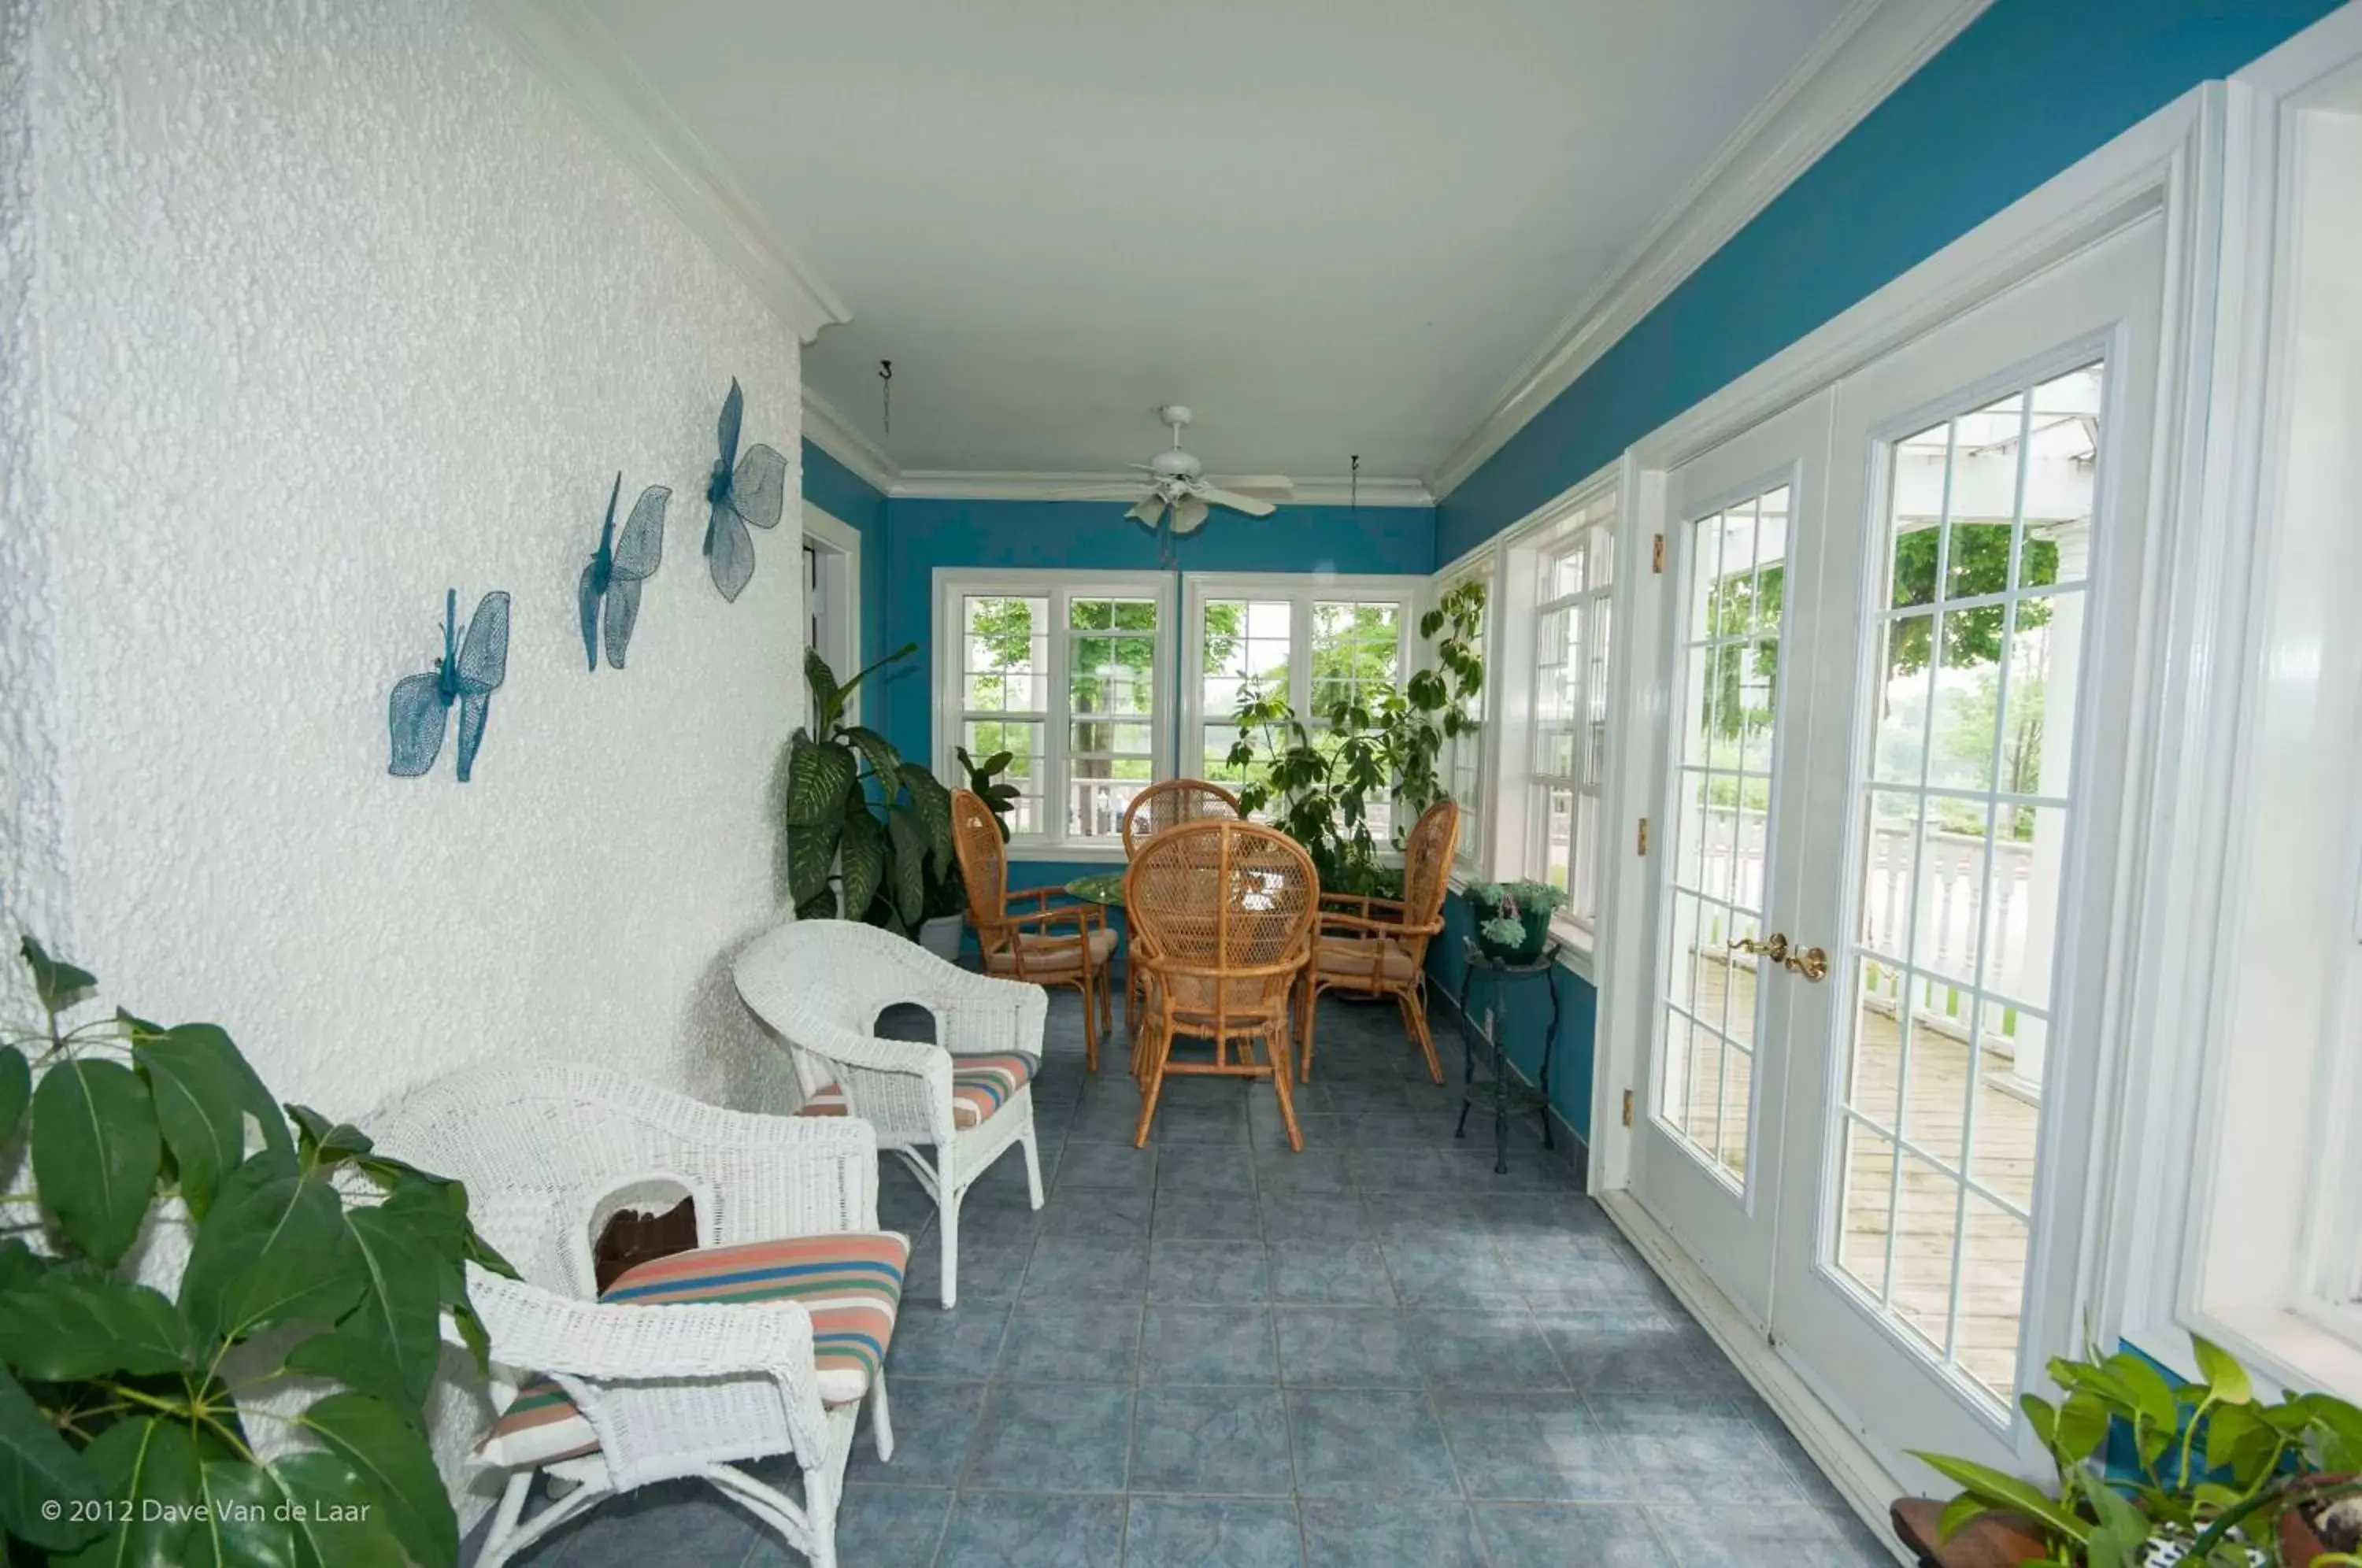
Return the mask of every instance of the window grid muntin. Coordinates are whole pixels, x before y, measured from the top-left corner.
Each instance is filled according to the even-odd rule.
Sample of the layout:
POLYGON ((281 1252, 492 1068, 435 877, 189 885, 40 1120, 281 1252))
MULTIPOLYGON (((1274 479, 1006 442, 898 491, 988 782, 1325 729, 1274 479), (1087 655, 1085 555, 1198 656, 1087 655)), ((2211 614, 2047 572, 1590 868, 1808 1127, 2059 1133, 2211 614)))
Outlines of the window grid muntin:
POLYGON ((1754 1055, 1766 1001, 1760 986, 1750 986, 1748 1043, 1739 1044, 1730 1030, 1739 962, 1707 952, 1711 942, 1725 955, 1733 937, 1761 934, 1771 859, 1770 797, 1778 758, 1781 624, 1763 617, 1765 567, 1778 567, 1784 598, 1789 520, 1794 513, 1794 487, 1783 481, 1684 524, 1689 591, 1681 604, 1682 715, 1672 766, 1677 810, 1668 878, 1675 915, 1669 933, 1668 973, 1678 961, 1683 898, 1690 899, 1695 922, 1690 933, 1691 980, 1686 1009, 1666 994, 1667 1030, 1688 1029, 1681 1076, 1684 1088, 1695 1079, 1699 1031, 1710 1034, 1715 1055, 1716 1111, 1710 1145, 1694 1136, 1685 1099, 1676 1120, 1672 1074, 1660 1086, 1654 1119, 1720 1182, 1743 1192, 1751 1165, 1754 1055), (1767 645, 1772 649, 1772 670, 1765 689, 1766 747, 1760 769, 1747 768, 1745 711, 1739 715, 1736 767, 1716 767, 1713 739, 1720 709, 1721 683, 1710 675, 1726 654, 1738 657, 1741 679, 1749 659, 1767 645), (1716 631, 1716 621, 1730 590, 1724 555, 1733 519, 1743 516, 1747 532, 1748 620, 1736 631, 1716 631), (1720 893, 1708 868, 1713 796, 1718 779, 1733 784, 1732 836, 1720 893), (1742 901, 1740 882, 1749 782, 1763 787, 1762 832, 1752 903, 1742 901), (1738 1126, 1747 1136, 1735 1171, 1729 1164, 1731 1059, 1736 1054, 1748 1076, 1738 1126), (1716 1018, 1709 1021, 1696 1004, 1697 977, 1716 961, 1723 963, 1716 1018), (1767 500, 1780 498, 1777 558, 1762 559, 1767 500), (1699 834, 1694 881, 1682 879, 1692 832, 1699 834), (1705 735, 1699 760, 1692 760, 1693 740, 1705 735), (1688 812, 1694 788, 1700 805, 1694 823, 1688 812), (1711 529, 1712 555, 1704 549, 1711 529))
POLYGON ((1595 937, 1601 889, 1597 840, 1605 818, 1606 730, 1614 580, 1614 497, 1585 506, 1540 553, 1536 582, 1533 709, 1524 874, 1539 881, 1554 882, 1562 842, 1568 904, 1562 918, 1588 937, 1595 937))
MULTIPOLYGON (((2107 361, 2100 356, 2072 369, 2025 379, 2006 394, 1984 396, 1913 434, 1885 443, 1887 488, 1877 526, 1881 578, 1868 620, 1875 693, 1864 706, 1875 741, 1875 712, 1888 686, 1889 628, 1912 617, 1927 620, 1929 646, 1916 780, 1881 778, 1874 743, 1852 788, 1856 912, 1840 970, 1855 989, 1842 1015, 1848 1050, 1827 1147, 1840 1179, 1830 1186, 1830 1221, 1823 1226, 1822 1270, 1933 1359, 1956 1383, 2004 1409, 2015 1386, 1995 1388, 1962 1360, 1960 1337, 1970 1247, 1970 1198, 1981 1199, 2022 1227, 2027 1258, 2031 1259, 2031 1198, 2039 1172, 2028 1170, 2026 1203, 1999 1190, 1979 1174, 1978 1112, 1999 1089, 1983 1084, 1985 1041, 2002 1035, 2008 1017, 2038 1022, 2047 1038, 2053 1007, 2002 993, 1990 982, 1993 950, 2000 942, 1991 922, 2004 813, 2057 812, 2061 876, 2072 849, 2074 819, 2070 796, 2002 789, 2023 604, 2037 601, 2051 606, 2045 625, 2055 625, 2059 604, 2088 604, 2092 576, 2028 584, 2028 499, 2039 392, 2088 373, 2096 373, 2095 410, 2103 406, 2107 361), (1990 525, 1956 515, 1961 424, 2014 402, 2018 420, 2004 588, 1952 598, 1954 527, 1990 525), (1996 606, 2002 611, 1985 790, 1934 783, 1934 734, 1947 653, 1946 617, 1996 606), (1967 980, 1921 963, 1922 878, 1936 801, 1972 804, 1986 811, 1976 890, 1969 921, 1976 954, 1967 980), (1941 1344, 1894 1304, 1906 1154, 1928 1166, 1953 1188, 1948 1288, 1941 1344), (1968 1015, 1959 1154, 1952 1159, 1909 1135, 1912 1075, 1922 1021, 1915 998, 1933 988, 1950 992, 1968 1015), (1940 427, 1945 429, 1945 473, 1930 599, 1897 605, 1893 575, 1900 528, 1895 452, 1940 427), (1909 867, 1903 879, 1901 959, 1866 935, 1875 798, 1882 794, 1913 797, 1909 867), (1853 1176, 1846 1149, 1853 1128, 1890 1150, 1882 1280, 1872 1285, 1842 1260, 1853 1176), (1892 1127, 1856 1104, 1869 997, 1859 986, 1865 961, 1893 970, 1897 1061, 1892 1127)), ((2097 495, 2097 442, 2086 507, 2097 495)), ((2020 1263, 2021 1308, 2029 1264, 2020 1263)), ((2012 1364, 2023 1348, 2023 1317, 2012 1364)))

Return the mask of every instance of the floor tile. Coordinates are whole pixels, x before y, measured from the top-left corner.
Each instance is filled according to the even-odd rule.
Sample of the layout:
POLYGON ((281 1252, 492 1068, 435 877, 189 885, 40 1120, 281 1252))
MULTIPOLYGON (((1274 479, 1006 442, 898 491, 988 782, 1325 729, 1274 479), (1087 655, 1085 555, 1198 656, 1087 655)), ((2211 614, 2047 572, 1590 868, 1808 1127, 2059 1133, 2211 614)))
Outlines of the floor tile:
POLYGON ((1056 1190, 1066 1191, 1090 1187, 1149 1188, 1155 1184, 1159 1150, 1154 1147, 1135 1150, 1128 1143, 1070 1143, 1061 1160, 1056 1190))
POLYGON ((1265 1239, 1351 1241, 1374 1239, 1372 1221, 1360 1198, 1352 1192, 1327 1193, 1265 1190, 1259 1199, 1265 1239))
POLYGON ((1134 1379, 1142 1331, 1140 1306, 1131 1299, 1036 1297, 1021 1302, 1014 1312, 994 1375, 1003 1380, 1129 1383, 1134 1379))
POLYGON ((1301 1534, 1296 1504, 1287 1500, 1241 1498, 1186 1498, 1134 1496, 1131 1499, 1124 1549, 1124 1568, 1301 1568, 1301 1534))
POLYGON ((1287 1496, 1294 1488, 1286 1410, 1276 1389, 1145 1387, 1140 1391, 1132 1443, 1131 1485, 1139 1491, 1287 1496))
POLYGON ((1405 1322, 1430 1386, 1438 1389, 1564 1389, 1572 1386, 1539 1324, 1522 1303, 1502 1306, 1479 1303, 1451 1309, 1428 1309, 1406 1312, 1405 1322))
POLYGON ((1650 1508, 1650 1513, 1683 1568, 1751 1568, 1765 1562, 1778 1562, 1784 1568, 1890 1568, 1894 1558, 1855 1520, 1835 1521, 1816 1508, 1739 1505, 1682 1508, 1650 1508))
POLYGON ((898 1318, 886 1362, 891 1398, 904 1378, 988 1376, 996 1362, 1011 1309, 1010 1302, 975 1299, 964 1296, 960 1305, 947 1312, 930 1300, 906 1302, 898 1318))
POLYGON ((1472 1499, 1551 1502, 1633 1501, 1633 1483, 1580 1397, 1571 1392, 1511 1392, 1495 1389, 1440 1394, 1435 1398, 1465 1492, 1472 1499))
POLYGON ((1807 1500, 1750 1420, 1730 1403, 1672 1390, 1587 1394, 1587 1404, 1644 1497, 1661 1485, 1692 1484, 1700 1475, 1713 1475, 1717 1497, 1764 1503, 1804 1503, 1807 1500))
MULTIPOLYGON (((1105 1568, 1120 1560, 1125 1504, 1120 1497, 1028 1495, 1020 1493, 962 1492, 954 1505, 935 1568, 1105 1568)), ((866 1568, 847 1557, 845 1568, 866 1568)))
POLYGON ((847 1466, 847 1481, 890 1485, 950 1486, 959 1478, 984 1407, 986 1385, 981 1381, 948 1381, 889 1377, 888 1390, 896 1445, 892 1461, 879 1462, 866 1430, 857 1438, 847 1466))
POLYGON ((1262 1228, 1259 1206, 1252 1192, 1209 1194, 1189 1189, 1176 1189, 1159 1185, 1152 1231, 1155 1240, 1206 1240, 1240 1241, 1253 1244, 1262 1242, 1262 1228))
POLYGON ((1320 1386, 1417 1388, 1422 1386, 1422 1370, 1402 1315, 1391 1308, 1281 1306, 1275 1313, 1282 1381, 1297 1388, 1320 1386))
POLYGON ((1260 1306, 1152 1304, 1147 1310, 1140 1360, 1140 1378, 1144 1384, 1270 1386, 1279 1381, 1271 1313, 1260 1306))
MULTIPOLYGON (((897 1486, 849 1485, 840 1508, 836 1542, 840 1562, 863 1568, 932 1568, 954 1496, 949 1490, 897 1486)), ((800 1555, 791 1555, 781 1541, 778 1554, 782 1563, 804 1562, 800 1555)))
POLYGON ((1445 1443, 1442 1427, 1424 1392, 1289 1389, 1286 1400, 1299 1488, 1307 1497, 1459 1496, 1461 1491, 1445 1443))
POLYGON ((963 1483, 963 1489, 1115 1493, 1124 1488, 1132 1416, 1132 1390, 1110 1385, 996 1384, 989 1389, 963 1483))
POLYGON ((1369 1239, 1296 1238, 1271 1238, 1266 1246, 1274 1299, 1284 1301, 1394 1305, 1397 1297, 1378 1243, 1369 1239))
POLYGON ((1307 1568, 1484 1568, 1485 1559, 1470 1508, 1461 1502, 1330 1502, 1307 1500, 1302 1506, 1307 1568))
POLYGON ((1254 1159, 1258 1190, 1267 1198, 1275 1194, 1346 1193, 1352 1189, 1347 1158, 1342 1145, 1315 1144, 1307 1130, 1307 1149, 1299 1153, 1286 1150, 1283 1144, 1276 1152, 1258 1150, 1254 1159))
POLYGON ((1075 1190, 1044 1209, 1042 1234, 1060 1236, 1089 1236, 1118 1240, 1138 1240, 1149 1234, 1154 1206, 1153 1188, 1144 1187, 1133 1188, 1090 1188, 1075 1190))
POLYGON ((1627 1309, 1611 1311, 1562 1314, 1536 1312, 1536 1320, 1576 1388, 1601 1391, 1681 1391, 1709 1397, 1745 1390, 1745 1383, 1707 1335, 1694 1325, 1653 1310, 1627 1309))
MULTIPOLYGON (((970 1233, 965 1226, 959 1242, 958 1302, 963 1306, 972 1301, 997 1300, 1004 1302, 1017 1295, 1029 1262, 1037 1226, 1022 1226, 1022 1238, 999 1239, 970 1233)), ((915 1242, 911 1266, 905 1281, 905 1304, 913 1314, 922 1308, 941 1310, 940 1243, 933 1231, 915 1242)))
POLYGON ((1398 1295, 1407 1306, 1505 1300, 1520 1295, 1515 1282, 1488 1242, 1481 1236, 1432 1236, 1417 1240, 1384 1238, 1380 1244, 1398 1295))
POLYGON ((659 1555, 688 1562, 740 1562, 754 1548, 763 1528, 704 1481, 684 1480, 650 1485, 602 1503, 547 1539, 542 1552, 526 1562, 592 1568, 632 1568, 659 1555))
POLYGON ((1023 1297, 1083 1298, 1138 1298, 1146 1287, 1150 1247, 1145 1239, 1118 1242, 1098 1237, 1047 1235, 1036 1243, 1021 1286, 1023 1297))
POLYGON ((1242 1145, 1176 1143, 1164 1148, 1159 1156, 1155 1185, 1161 1199, 1168 1193, 1210 1199, 1225 1197, 1253 1200, 1256 1181, 1254 1163, 1242 1145))
POLYGON ((1269 1282, 1264 1248, 1251 1241, 1209 1241, 1157 1240, 1153 1244, 1148 1283, 1149 1298, 1159 1303, 1261 1302, 1269 1297, 1269 1282))
POLYGON ((1547 1507, 1479 1504, 1474 1510, 1492 1568, 1678 1568, 1639 1507, 1606 1506, 1547 1507))

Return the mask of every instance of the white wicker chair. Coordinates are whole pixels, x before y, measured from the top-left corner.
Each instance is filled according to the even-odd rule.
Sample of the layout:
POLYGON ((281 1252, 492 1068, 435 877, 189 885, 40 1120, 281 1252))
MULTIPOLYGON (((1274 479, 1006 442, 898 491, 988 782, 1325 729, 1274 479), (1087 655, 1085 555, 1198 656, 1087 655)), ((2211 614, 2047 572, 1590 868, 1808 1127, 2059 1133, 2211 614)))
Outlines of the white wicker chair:
MULTIPOLYGON (((539 1063, 475 1069, 436 1082, 371 1120, 380 1150, 465 1182, 476 1227, 524 1276, 513 1281, 469 1265, 469 1294, 490 1335, 497 1405, 504 1409, 521 1382, 538 1374, 560 1385, 598 1435, 593 1452, 513 1470, 478 1568, 494 1568, 605 1496, 677 1476, 701 1476, 779 1533, 818 1568, 834 1568, 834 1525, 859 1405, 822 1405, 808 1309, 794 1301, 652 1305, 600 1304, 595 1298, 591 1242, 613 1213, 693 1198, 701 1247, 876 1229, 876 1139, 866 1123, 752 1115, 711 1107, 602 1070, 539 1063), (791 1453, 804 1475, 801 1505, 737 1468, 744 1462, 791 1453), (537 1472, 571 1486, 526 1523, 520 1521, 537 1472)), ((892 1440, 882 1369, 870 1380, 873 1426, 880 1459, 890 1457, 892 1440)))
POLYGON ((811 920, 782 925, 751 942, 735 959, 735 986, 750 1009, 789 1044, 794 1069, 808 1103, 841 1093, 844 1112, 875 1126, 879 1147, 900 1155, 939 1207, 943 1308, 956 1303, 959 1212, 966 1189, 1012 1144, 1021 1146, 1033 1209, 1042 1208, 1043 1194, 1030 1083, 1019 1088, 976 1126, 955 1127, 954 1072, 956 1058, 1001 1054, 1041 1058, 1047 1000, 1040 986, 974 974, 881 930, 846 921, 811 920), (894 1003, 916 1004, 934 1015, 936 1043, 880 1039, 873 1032, 880 1013, 894 1003), (932 1166, 917 1151, 933 1148, 932 1166))

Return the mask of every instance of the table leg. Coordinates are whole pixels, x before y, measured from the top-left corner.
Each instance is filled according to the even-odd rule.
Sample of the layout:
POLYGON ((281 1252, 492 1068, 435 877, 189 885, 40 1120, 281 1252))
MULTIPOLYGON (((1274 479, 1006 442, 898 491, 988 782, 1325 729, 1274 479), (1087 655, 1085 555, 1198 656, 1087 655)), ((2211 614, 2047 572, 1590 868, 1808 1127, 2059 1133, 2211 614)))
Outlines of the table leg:
POLYGON ((1493 1055, 1496 1147, 1496 1175, 1507 1175, 1506 1153, 1508 1131, 1507 1056, 1497 1016, 1494 1031, 1493 1055))
POLYGON ((1463 1090, 1454 1139, 1463 1138, 1470 1103, 1467 1091, 1473 1085, 1474 1054, 1473 1049, 1473 1026, 1468 1010, 1468 992, 1474 967, 1473 963, 1463 963, 1463 970, 1458 996, 1459 1025, 1463 1045, 1463 1090))

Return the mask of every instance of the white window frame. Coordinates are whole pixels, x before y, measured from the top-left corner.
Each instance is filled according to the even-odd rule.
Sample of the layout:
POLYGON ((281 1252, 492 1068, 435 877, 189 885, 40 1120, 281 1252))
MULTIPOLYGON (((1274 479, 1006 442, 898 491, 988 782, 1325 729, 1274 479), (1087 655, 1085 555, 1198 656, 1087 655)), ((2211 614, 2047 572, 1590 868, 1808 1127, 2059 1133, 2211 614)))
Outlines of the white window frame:
MULTIPOLYGON (((1451 880, 1456 889, 1491 877, 1491 847, 1494 836, 1496 713, 1500 709, 1496 650, 1502 616, 1501 550, 1489 540, 1434 574, 1420 613, 1437 610, 1449 593, 1469 582, 1483 582, 1486 594, 1483 622, 1479 629, 1478 652, 1484 663, 1484 679, 1475 698, 1477 729, 1445 742, 1440 766, 1447 792, 1451 794, 1456 746, 1473 745, 1477 755, 1473 801, 1462 801, 1462 818, 1451 880)), ((1422 652, 1428 640, 1418 639, 1422 652)), ((1438 668, 1429 659, 1426 668, 1438 668)))
POLYGON ((1174 635, 1175 592, 1172 574, 1159 571, 938 569, 934 571, 934 686, 933 720, 937 775, 956 788, 966 781, 955 756, 964 735, 964 601, 972 596, 1047 598, 1051 616, 1041 781, 1044 830, 1010 838, 1011 859, 1123 860, 1122 844, 1112 838, 1067 837, 1065 828, 1069 780, 1067 750, 1072 730, 1067 663, 1074 634, 1068 624, 1071 602, 1098 598, 1149 599, 1158 607, 1152 682, 1152 781, 1173 777, 1174 635))
POLYGON ((1397 671, 1407 680, 1418 644, 1416 623, 1429 601, 1430 579, 1412 576, 1360 576, 1330 573, 1286 574, 1199 572, 1183 577, 1183 637, 1181 668, 1188 673, 1181 684, 1181 731, 1193 768, 1198 767, 1207 723, 1230 719, 1231 714, 1209 715, 1203 711, 1204 612, 1208 602, 1230 599, 1287 602, 1291 605, 1290 705, 1310 728, 1321 728, 1310 712, 1312 607, 1317 602, 1386 603, 1397 607, 1397 671))
POLYGON ((2205 436, 2202 471, 2191 475, 2178 520, 2191 540, 2174 562, 2175 624, 2160 664, 2158 730, 2147 771, 2173 812, 2158 824, 2140 894, 2154 927, 2140 945, 2133 1029, 2144 1049, 2124 1083, 2111 1243, 2100 1262, 2103 1322, 2185 1374, 2196 1371, 2191 1338, 2202 1335, 2241 1357, 2265 1384, 2362 1396, 2362 1183, 2352 1164, 2351 1129, 2362 1108, 2362 830, 2350 800, 2344 831, 2293 867, 2284 846, 2321 826, 2313 779, 2338 772, 2337 699, 2322 656, 2344 633, 2290 583, 2340 575, 2352 552, 2320 498, 2350 499, 2356 458, 2334 435, 2351 420, 2323 388, 2350 385, 2314 357, 2342 336, 2315 312, 2351 307, 2337 253, 2356 223, 2349 209, 2301 203, 2327 182, 2342 195, 2358 149, 2353 106, 2362 90, 2362 7, 2328 15, 2221 88, 2220 252, 2194 283, 2210 320, 2180 417, 2205 436), (2313 729, 2291 727, 2291 692, 2305 692, 2313 729), (2332 896, 2320 873, 2333 865, 2339 884, 2332 896))
POLYGON ((1608 590, 1593 602, 1610 603, 1613 640, 1608 650, 1606 702, 1607 720, 1597 815, 1600 842, 1595 861, 1596 924, 1581 923, 1564 910, 1552 922, 1552 932, 1564 945, 1562 961, 1579 976, 1595 982, 1595 963, 1611 903, 1611 847, 1617 840, 1613 802, 1620 756, 1621 674, 1627 660, 1617 657, 1629 639, 1623 585, 1636 571, 1619 462, 1599 470, 1529 515, 1503 536, 1494 601, 1497 612, 1488 653, 1488 673, 1501 719, 1489 726, 1494 776, 1491 801, 1496 823, 1490 854, 1492 879, 1532 877, 1544 851, 1548 824, 1540 802, 1546 781, 1536 767, 1540 629, 1544 604, 1532 591, 1562 543, 1579 529, 1602 525, 1613 536, 1615 566, 1608 590))
MULTIPOLYGON (((812 587, 819 596, 826 624, 820 652, 840 679, 850 679, 861 665, 861 536, 855 529, 817 505, 807 502, 802 508, 803 544, 813 551, 820 581, 812 587)), ((855 687, 849 697, 844 717, 847 723, 860 723, 862 688, 855 687)), ((813 609, 810 602, 802 605, 803 642, 810 645, 813 609)), ((800 686, 800 665, 796 677, 800 686)))

